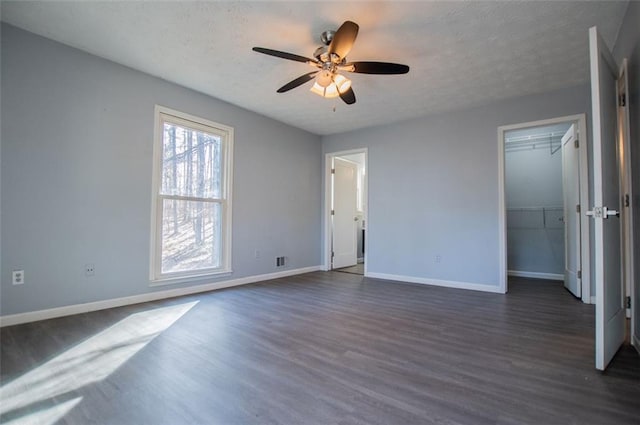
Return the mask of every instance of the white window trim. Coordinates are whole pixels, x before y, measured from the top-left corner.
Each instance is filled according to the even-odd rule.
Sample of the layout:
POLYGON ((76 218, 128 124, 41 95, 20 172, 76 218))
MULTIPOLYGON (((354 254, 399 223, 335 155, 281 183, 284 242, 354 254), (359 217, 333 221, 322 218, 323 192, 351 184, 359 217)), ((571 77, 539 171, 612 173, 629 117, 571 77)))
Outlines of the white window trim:
POLYGON ((153 162, 152 171, 151 227, 149 272, 150 286, 167 285, 192 280, 232 273, 232 263, 231 259, 232 247, 232 198, 233 156, 234 128, 162 106, 155 104, 154 117, 153 162), (163 197, 159 196, 162 168, 161 164, 163 148, 163 115, 168 115, 174 123, 182 123, 191 128, 208 132, 213 128, 219 131, 225 140, 223 144, 223 182, 221 203, 222 207, 222 262, 219 268, 161 274, 161 239, 159 231, 162 221, 162 210, 159 206, 162 201, 163 197))

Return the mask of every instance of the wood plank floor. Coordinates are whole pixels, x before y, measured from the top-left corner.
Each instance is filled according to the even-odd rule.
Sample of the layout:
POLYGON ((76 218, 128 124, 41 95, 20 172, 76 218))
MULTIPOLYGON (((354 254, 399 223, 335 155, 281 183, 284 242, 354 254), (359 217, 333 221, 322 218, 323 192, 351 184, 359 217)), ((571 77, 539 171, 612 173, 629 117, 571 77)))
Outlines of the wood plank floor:
POLYGON ((606 374, 593 369, 594 308, 575 300, 559 283, 521 279, 511 281, 509 295, 502 295, 382 281, 346 273, 319 272, 191 296, 9 327, 1 329, 2 422, 78 424, 554 424, 640 424, 640 358, 632 347, 624 346, 606 374), (147 314, 196 303, 180 317, 169 320, 147 314), (160 323, 169 327, 158 332, 160 323))

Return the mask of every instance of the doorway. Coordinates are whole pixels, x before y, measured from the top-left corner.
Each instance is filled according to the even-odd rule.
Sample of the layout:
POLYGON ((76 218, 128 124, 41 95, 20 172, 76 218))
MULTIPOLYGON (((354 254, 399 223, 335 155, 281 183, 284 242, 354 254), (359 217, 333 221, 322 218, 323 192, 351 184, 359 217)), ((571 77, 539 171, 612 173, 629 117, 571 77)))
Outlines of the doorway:
POLYGON ((587 165, 586 121, 585 114, 505 126, 498 128, 500 177, 500 284, 505 293, 508 289, 507 277, 514 276, 561 280, 572 294, 586 303, 592 303, 590 282, 589 249, 589 222, 581 211, 586 211, 588 198, 588 170, 587 165))
POLYGON ((360 275, 364 275, 366 271, 367 239, 367 189, 368 185, 367 172, 367 149, 356 150, 331 153, 326 155, 325 164, 325 260, 324 269, 360 275))

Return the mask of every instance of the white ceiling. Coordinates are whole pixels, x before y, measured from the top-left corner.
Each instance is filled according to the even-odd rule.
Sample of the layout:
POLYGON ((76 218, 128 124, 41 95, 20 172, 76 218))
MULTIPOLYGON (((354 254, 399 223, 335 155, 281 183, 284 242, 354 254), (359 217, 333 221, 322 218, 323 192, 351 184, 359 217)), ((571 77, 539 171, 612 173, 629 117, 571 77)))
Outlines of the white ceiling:
POLYGON ((301 2, 271 1, 197 2, 109 1, 105 2, 1 1, 2 20, 13 25, 193 89, 317 134, 332 134, 490 102, 497 100, 572 86, 588 81, 588 28, 596 24, 608 45, 613 46, 628 2, 426 2, 369 2, 325 2, 301 2), (412 68, 409 74, 397 76, 350 74, 357 99, 357 104, 348 107, 339 100, 327 100, 309 92, 310 84, 283 94, 276 94, 276 88, 313 69, 304 64, 263 55, 250 50, 254 45, 286 51, 309 57, 320 44, 319 36, 325 29, 336 29, 346 19, 360 24, 360 33, 348 60, 373 60, 406 63, 412 68))

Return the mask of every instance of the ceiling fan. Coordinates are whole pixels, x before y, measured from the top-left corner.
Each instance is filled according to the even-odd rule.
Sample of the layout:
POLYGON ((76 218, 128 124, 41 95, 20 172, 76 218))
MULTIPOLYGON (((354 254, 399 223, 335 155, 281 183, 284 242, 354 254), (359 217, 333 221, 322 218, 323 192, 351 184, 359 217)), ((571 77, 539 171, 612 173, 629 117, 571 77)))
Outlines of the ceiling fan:
POLYGON ((253 51, 281 58, 308 64, 318 69, 303 75, 291 81, 278 89, 277 93, 283 93, 299 86, 314 79, 315 81, 311 91, 321 96, 328 98, 340 97, 347 104, 352 104, 356 102, 355 94, 351 86, 351 81, 338 71, 369 74, 405 74, 409 72, 409 66, 397 63, 365 61, 347 62, 346 57, 355 42, 359 28, 357 24, 351 21, 345 21, 337 31, 324 31, 320 37, 324 45, 314 51, 314 59, 286 52, 260 47, 253 47, 253 51))

